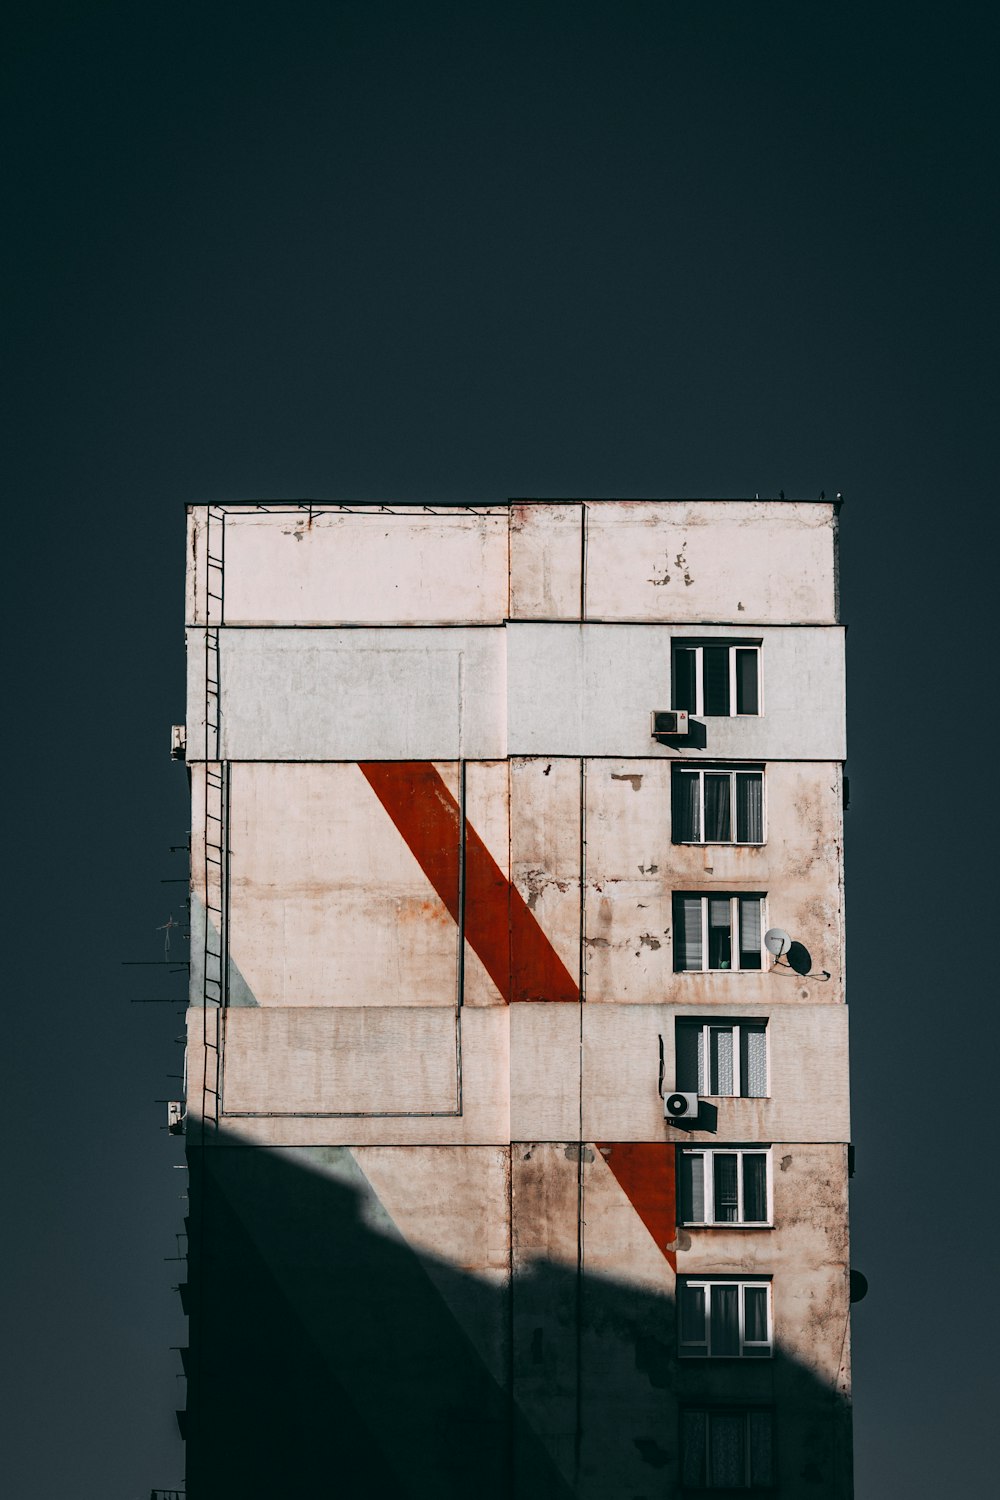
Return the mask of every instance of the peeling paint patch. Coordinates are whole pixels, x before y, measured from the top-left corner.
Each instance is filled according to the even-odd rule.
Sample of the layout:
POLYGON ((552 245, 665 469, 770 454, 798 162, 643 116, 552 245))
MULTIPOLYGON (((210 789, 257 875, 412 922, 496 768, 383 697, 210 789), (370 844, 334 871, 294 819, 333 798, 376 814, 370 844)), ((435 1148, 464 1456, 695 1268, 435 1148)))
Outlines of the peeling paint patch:
MULTIPOLYGON (((670 1389, 672 1384, 672 1349, 661 1339, 649 1334, 641 1334, 636 1338, 635 1349, 635 1366, 638 1371, 646 1376, 654 1389, 670 1389)), ((651 1440, 640 1438, 633 1440, 642 1452, 641 1445, 651 1440)), ((647 1459, 647 1462, 655 1463, 655 1459, 647 1459)))
POLYGON ((647 866, 639 865, 638 867, 639 873, 643 875, 658 873, 658 866, 655 862, 647 866))
POLYGON ((564 1147, 564 1154, 567 1161, 574 1162, 582 1161, 589 1164, 595 1160, 595 1154, 588 1146, 574 1142, 564 1147))
POLYGON ((652 935, 647 933, 639 934, 640 945, 647 947, 654 951, 660 949, 662 945, 660 940, 652 935))
POLYGON ((643 778, 642 774, 632 773, 633 774, 625 773, 621 774, 611 773, 611 780, 622 782, 626 781, 630 783, 632 788, 633 792, 638 792, 641 786, 643 778))
POLYGON ((786 1172, 792 1164, 793 1158, 791 1154, 785 1154, 780 1161, 780 1169, 782 1172, 786 1172))
POLYGON ((659 1470, 664 1467, 671 1461, 672 1455, 651 1438, 639 1437, 633 1439, 634 1445, 639 1452, 644 1462, 659 1470))

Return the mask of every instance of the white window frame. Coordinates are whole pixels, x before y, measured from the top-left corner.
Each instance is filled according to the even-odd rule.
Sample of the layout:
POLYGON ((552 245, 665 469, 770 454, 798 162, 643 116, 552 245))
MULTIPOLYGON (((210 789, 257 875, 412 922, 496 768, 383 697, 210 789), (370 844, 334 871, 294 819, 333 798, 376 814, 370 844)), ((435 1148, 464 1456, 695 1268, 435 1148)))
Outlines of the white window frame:
POLYGON ((767 1018, 746 1018, 742 1020, 703 1020, 681 1016, 675 1019, 675 1085, 679 1090, 682 1086, 681 1081, 676 1079, 677 1027, 701 1028, 702 1034, 702 1054, 706 1061, 706 1082, 710 1084, 711 1031, 728 1031, 732 1033, 733 1093, 724 1095, 698 1091, 700 1098, 770 1098, 770 1025, 767 1018), (765 1039, 765 1092, 761 1095, 746 1095, 742 1094, 742 1038, 740 1033, 745 1026, 763 1030, 765 1039))
MULTIPOLYGON (((728 1229, 748 1228, 753 1229, 773 1227, 773 1188, 771 1148, 754 1145, 743 1147, 731 1146, 678 1148, 678 1157, 688 1159, 701 1158, 702 1182, 702 1200, 707 1214, 701 1219, 682 1219, 678 1212, 678 1223, 686 1227, 718 1227, 728 1229), (717 1156, 737 1156, 737 1218, 733 1220, 715 1219, 715 1160, 717 1156), (748 1155, 765 1156, 765 1201, 766 1217, 761 1220, 749 1220, 745 1217, 743 1158, 748 1155)), ((678 1194, 678 1209, 681 1207, 678 1194)))
MULTIPOLYGON (((764 707, 762 671, 762 643, 757 641, 719 639, 695 640, 676 637, 671 640, 671 707, 676 710, 677 706, 673 701, 675 694, 675 666, 673 656, 676 649, 693 650, 696 656, 695 677, 695 707, 691 711, 696 718, 706 717, 704 709, 704 650, 706 646, 728 648, 729 692, 730 707, 728 717, 764 717, 764 707), (753 650, 756 654, 757 697, 758 707, 755 714, 740 714, 737 710, 736 650, 753 650)), ((726 717, 726 715, 712 715, 709 717, 726 717)))
MULTIPOLYGON (((685 1407, 685 1411, 693 1415, 702 1415, 705 1419, 705 1447, 702 1459, 707 1482, 698 1488, 705 1491, 730 1489, 730 1487, 714 1483, 712 1468, 712 1421, 717 1416, 741 1416, 744 1422, 743 1446, 744 1466, 744 1481, 738 1488, 753 1491, 773 1490, 775 1465, 774 1416, 772 1408, 763 1406, 747 1407, 701 1405, 697 1407, 685 1407), (768 1416, 769 1450, 768 1456, 772 1477, 771 1482, 754 1485, 751 1470, 751 1416, 765 1414, 768 1416)), ((682 1451, 682 1475, 684 1472, 684 1455, 682 1451)))
POLYGON ((678 1299, 682 1298, 689 1289, 702 1289, 705 1293, 705 1338, 704 1351, 701 1346, 684 1345, 681 1338, 682 1309, 678 1307, 678 1355, 685 1359, 743 1359, 759 1360, 772 1358, 774 1349, 771 1280, 766 1277, 739 1277, 686 1275, 679 1278, 678 1299), (714 1287, 738 1287, 738 1331, 739 1353, 714 1354, 711 1347, 712 1328, 711 1298, 714 1287), (745 1296, 748 1289, 764 1290, 766 1295, 766 1340, 749 1340, 746 1336, 745 1296), (748 1354, 747 1350, 762 1351, 748 1354))
MULTIPOLYGON (((683 890, 671 893, 674 897, 701 900, 701 952, 702 962, 699 968, 674 969, 675 973, 759 973, 765 971, 765 951, 763 945, 763 936, 766 931, 766 894, 749 891, 733 893, 688 891, 683 890), (709 966, 709 901, 729 899, 730 905, 731 960, 728 968, 713 968, 709 966), (739 901, 755 899, 760 903, 759 923, 761 939, 760 964, 754 967, 743 968, 740 961, 742 951, 739 901)), ((676 936, 673 947, 676 953, 676 936)))
POLYGON ((678 845, 697 846, 721 845, 743 847, 763 847, 767 840, 767 821, 766 780, 763 766, 753 765, 717 766, 696 764, 678 761, 673 764, 671 771, 671 826, 672 842, 678 845), (708 840, 704 836, 706 826, 705 805, 705 775, 729 775, 731 782, 730 792, 731 828, 734 836, 728 840, 708 840), (698 839, 684 839, 677 837, 673 827, 673 779, 674 775, 697 775, 699 780, 699 819, 702 837, 698 839), (761 813, 762 835, 760 840, 740 840, 735 836, 737 824, 736 801, 736 775, 759 775, 761 779, 761 813))

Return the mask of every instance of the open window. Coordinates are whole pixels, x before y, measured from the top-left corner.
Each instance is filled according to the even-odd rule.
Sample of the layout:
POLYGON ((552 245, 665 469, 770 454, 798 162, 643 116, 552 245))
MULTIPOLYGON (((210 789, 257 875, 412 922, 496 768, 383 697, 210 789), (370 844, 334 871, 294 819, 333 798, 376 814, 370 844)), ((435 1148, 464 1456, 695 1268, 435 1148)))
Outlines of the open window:
POLYGON ((761 675, 761 647, 759 641, 731 641, 682 639, 673 641, 671 654, 672 708, 686 711, 697 717, 759 716, 762 710, 761 675))

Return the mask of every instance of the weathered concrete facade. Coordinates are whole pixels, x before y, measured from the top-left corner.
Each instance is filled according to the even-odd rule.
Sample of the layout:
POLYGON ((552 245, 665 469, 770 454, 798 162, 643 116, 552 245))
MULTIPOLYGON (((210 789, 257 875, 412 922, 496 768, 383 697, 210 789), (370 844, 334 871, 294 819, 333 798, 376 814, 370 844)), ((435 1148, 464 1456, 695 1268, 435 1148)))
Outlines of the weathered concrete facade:
POLYGON ((186 1129, 192 1177, 188 1494, 301 1495, 668 1497, 759 1489, 838 1500, 851 1494, 847 1237, 848 1088, 842 860, 844 725, 843 631, 837 619, 836 508, 826 504, 766 501, 526 502, 494 507, 211 506, 189 510, 187 760, 192 786, 192 946, 186 1129), (687 732, 654 740, 650 711, 691 708, 687 732), (679 1089, 699 1096, 695 1115, 667 1121, 663 1097, 679 1089), (762 944, 767 928, 784 928, 796 946, 777 962, 762 944))

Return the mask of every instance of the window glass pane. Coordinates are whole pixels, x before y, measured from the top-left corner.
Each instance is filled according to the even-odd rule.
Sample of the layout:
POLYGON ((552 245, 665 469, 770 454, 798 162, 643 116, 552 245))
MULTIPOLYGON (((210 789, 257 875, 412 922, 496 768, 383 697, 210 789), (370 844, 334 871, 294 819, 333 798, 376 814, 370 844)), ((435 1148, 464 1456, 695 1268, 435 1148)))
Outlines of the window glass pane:
POLYGON ((680 1187, 681 1221, 685 1223, 700 1223, 704 1221, 705 1214, 704 1193, 704 1158, 702 1153, 681 1152, 680 1161, 680 1187))
POLYGON ((731 902, 729 898, 709 898, 708 905, 709 946, 708 965, 709 969, 728 969, 732 967, 731 916, 731 902))
POLYGON ((743 1184, 744 1218, 745 1222, 767 1222, 767 1185, 766 1172, 767 1160, 766 1153, 744 1153, 743 1160, 743 1184))
POLYGON ((759 969, 762 963, 761 948, 761 901, 759 897, 741 897, 739 902, 740 916, 740 968, 745 969, 759 969))
POLYGON ((707 1412, 686 1410, 682 1414, 681 1432, 682 1436, 682 1483, 693 1488, 704 1488, 707 1482, 706 1456, 707 1450, 707 1412))
POLYGON ((740 1288, 737 1284, 717 1285, 711 1287, 710 1321, 711 1329, 711 1353, 713 1357, 738 1355, 740 1351, 739 1318, 738 1305, 740 1288))
POLYGON ((736 838, 739 843, 763 843, 763 821, 762 772, 736 774, 736 838))
POLYGON ((732 1096, 734 1083, 733 1062, 733 1031, 731 1027, 711 1027, 710 1032, 710 1087, 708 1091, 713 1096, 732 1096))
POLYGON ((676 971, 702 969, 702 897, 675 896, 673 903, 674 931, 674 967, 676 971))
POLYGON ((700 788, 700 775, 696 772, 679 771, 675 767, 672 777, 672 837, 674 842, 701 841, 700 788))
POLYGON ((773 1482, 772 1437, 772 1417, 770 1411, 749 1412, 750 1483, 754 1487, 769 1487, 773 1482))
POLYGON ((746 1420, 743 1413, 712 1412, 709 1433, 710 1467, 709 1485, 713 1488, 745 1488, 747 1483, 745 1437, 746 1420))
POLYGON ((744 1292, 745 1303, 744 1312, 744 1337, 747 1342, 765 1344, 768 1338, 767 1327, 767 1289, 763 1287, 745 1287, 744 1292))
POLYGON ((738 1222, 738 1195, 737 1158, 734 1153, 718 1153, 714 1153, 714 1217, 716 1222, 738 1222))
POLYGON ((696 689, 696 674, 697 654, 695 648, 675 647, 672 660, 673 666, 673 708, 693 713, 697 712, 696 689))
POLYGON ((758 669, 759 654, 757 648, 736 648, 736 680, 737 714, 755 715, 759 713, 758 669))
POLYGON ((767 1088, 766 1041, 766 1027, 746 1025, 741 1028, 741 1076, 743 1097, 766 1097, 767 1088))
POLYGON ((730 648, 726 646, 705 646, 703 650, 703 684, 704 704, 703 711, 706 716, 727 716, 730 712, 730 692, 729 669, 730 648))
POLYGON ((703 1087, 702 1028, 700 1024, 678 1022, 676 1026, 676 1072, 675 1087, 683 1091, 704 1093, 708 1091, 703 1087))
POLYGON ((729 774, 705 773, 705 842, 731 842, 731 778, 729 774))
POLYGON ((680 1339, 683 1346, 702 1346, 706 1344, 706 1315, 705 1299, 706 1289, 701 1286, 682 1285, 680 1289, 680 1339))

